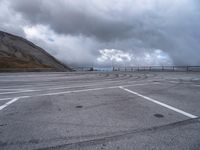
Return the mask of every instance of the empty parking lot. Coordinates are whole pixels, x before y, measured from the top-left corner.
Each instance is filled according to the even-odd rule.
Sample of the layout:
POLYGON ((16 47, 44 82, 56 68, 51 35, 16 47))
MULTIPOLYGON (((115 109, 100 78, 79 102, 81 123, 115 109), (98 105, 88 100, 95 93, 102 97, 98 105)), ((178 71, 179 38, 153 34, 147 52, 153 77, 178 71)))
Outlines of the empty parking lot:
POLYGON ((26 149, 89 149, 111 149, 115 150, 119 149, 142 149, 140 150, 149 149, 193 149, 199 149, 200 145, 200 121, 198 117, 200 114, 200 73, 190 72, 75 72, 71 73, 0 73, 0 149, 26 149))

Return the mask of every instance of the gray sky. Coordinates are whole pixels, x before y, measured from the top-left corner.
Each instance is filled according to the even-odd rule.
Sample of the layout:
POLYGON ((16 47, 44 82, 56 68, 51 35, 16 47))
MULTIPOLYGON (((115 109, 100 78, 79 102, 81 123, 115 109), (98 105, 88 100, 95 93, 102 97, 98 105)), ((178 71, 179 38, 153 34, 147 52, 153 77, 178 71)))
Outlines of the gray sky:
POLYGON ((108 66, 113 63, 116 65, 169 65, 173 64, 178 65, 200 65, 200 0, 50 0, 0 0, 0 30, 8 32, 22 36, 40 46, 59 59, 68 64, 81 66, 88 65, 95 65, 108 66))

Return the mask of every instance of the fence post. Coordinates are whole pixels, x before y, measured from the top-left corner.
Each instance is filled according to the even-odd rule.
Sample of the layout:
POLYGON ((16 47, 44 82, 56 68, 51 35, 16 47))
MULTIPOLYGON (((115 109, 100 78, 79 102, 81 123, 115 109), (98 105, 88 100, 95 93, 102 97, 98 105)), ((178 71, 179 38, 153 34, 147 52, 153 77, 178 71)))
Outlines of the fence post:
POLYGON ((186 69, 187 73, 189 70, 189 66, 187 66, 186 69))
POLYGON ((162 66, 162 71, 164 71, 164 66, 162 66))

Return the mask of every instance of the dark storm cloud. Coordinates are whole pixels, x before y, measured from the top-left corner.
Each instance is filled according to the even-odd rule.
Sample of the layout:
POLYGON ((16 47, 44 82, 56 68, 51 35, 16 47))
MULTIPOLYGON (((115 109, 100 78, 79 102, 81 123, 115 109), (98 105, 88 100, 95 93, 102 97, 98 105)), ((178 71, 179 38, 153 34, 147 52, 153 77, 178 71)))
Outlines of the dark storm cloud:
MULTIPOLYGON (((20 30, 20 26, 33 26, 42 25, 47 27, 55 33, 50 36, 56 35, 57 40, 52 38, 52 42, 60 39, 59 35, 66 38, 68 42, 68 46, 62 47, 60 42, 53 42, 57 45, 52 45, 49 49, 53 47, 59 49, 65 49, 69 48, 69 51, 65 50, 68 54, 71 48, 71 54, 81 56, 80 54, 86 53, 86 58, 82 63, 87 60, 91 60, 93 62, 98 57, 100 49, 116 49, 128 52, 132 51, 133 54, 140 56, 140 53, 154 53, 154 50, 159 49, 171 57, 174 63, 178 65, 188 64, 195 65, 200 64, 200 4, 198 0, 117 0, 109 0, 107 1, 97 0, 35 0, 7 0, 9 3, 9 9, 11 13, 15 12, 20 16, 16 24, 16 30, 20 30), (21 25, 19 20, 26 23, 22 24, 21 25)), ((7 24, 11 24, 14 22, 9 20, 7 24)), ((46 48, 48 44, 43 44, 45 45, 39 44, 46 48)), ((63 55, 62 53, 58 52, 59 57, 63 55)), ((45 43, 45 38, 44 41, 39 43, 45 43)), ((45 34, 49 34, 47 30, 45 34)))
POLYGON ((133 27, 133 24, 130 24, 124 20, 119 14, 115 12, 109 13, 103 12, 102 14, 101 10, 97 10, 98 6, 95 10, 94 2, 86 1, 73 2, 72 0, 68 1, 59 0, 55 1, 43 0, 29 1, 19 0, 15 0, 12 4, 13 8, 17 11, 23 14, 31 23, 40 24, 45 24, 49 25, 52 29, 58 33, 64 34, 77 35, 81 34, 85 36, 91 36, 104 41, 115 39, 127 38, 131 36, 130 31, 133 27))

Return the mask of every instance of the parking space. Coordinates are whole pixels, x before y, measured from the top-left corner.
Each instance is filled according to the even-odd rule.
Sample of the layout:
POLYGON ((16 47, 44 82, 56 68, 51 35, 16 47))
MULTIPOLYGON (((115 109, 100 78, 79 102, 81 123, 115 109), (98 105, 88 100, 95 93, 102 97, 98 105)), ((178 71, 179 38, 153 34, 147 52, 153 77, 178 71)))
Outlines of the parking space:
POLYGON ((121 149, 129 149, 133 148, 133 143, 137 144, 142 143, 142 145, 135 148, 144 149, 144 144, 147 143, 147 148, 151 148, 156 142, 157 137, 161 138, 158 142, 157 148, 162 148, 169 149, 173 147, 166 145, 166 138, 160 135, 165 133, 171 142, 175 136, 184 146, 195 146, 195 142, 200 140, 200 136, 198 136, 194 133, 194 140, 189 139, 188 143, 182 143, 186 138, 182 140, 182 136, 190 138, 193 132, 200 132, 198 117, 200 114, 199 108, 200 104, 199 98, 200 94, 198 85, 200 80, 199 74, 176 73, 147 73, 103 72, 97 72, 93 73, 56 73, 42 74, 33 73, 19 74, 13 79, 14 75, 9 74, 4 81, 5 74, 0 75, 0 136, 0 149, 47 149, 93 149, 95 144, 96 149, 117 149, 117 147, 121 149), (180 132, 177 128, 178 127, 193 131, 186 131, 179 137, 180 132), (165 129, 176 132, 170 136, 165 129), (189 125, 189 129, 183 127, 189 125), (145 141, 141 141, 143 137, 145 141))
POLYGON ((200 94, 200 87, 194 86, 194 84, 188 84, 172 83, 174 84, 169 83, 165 83, 163 84, 159 84, 149 85, 137 87, 129 87, 129 89, 157 100, 159 101, 175 107, 183 110, 192 114, 199 116, 200 114, 200 98, 199 100, 200 94))

